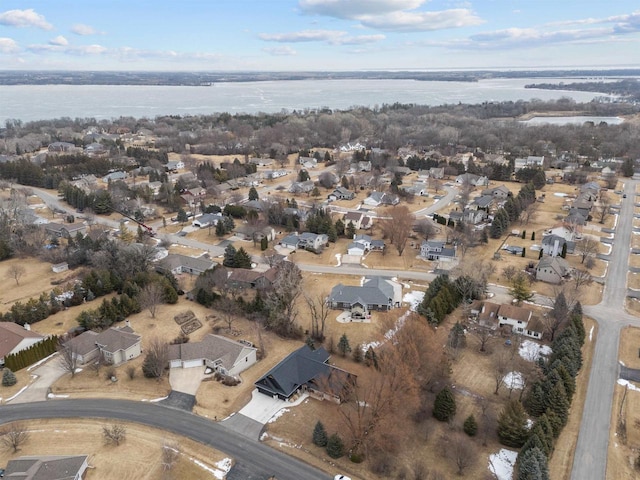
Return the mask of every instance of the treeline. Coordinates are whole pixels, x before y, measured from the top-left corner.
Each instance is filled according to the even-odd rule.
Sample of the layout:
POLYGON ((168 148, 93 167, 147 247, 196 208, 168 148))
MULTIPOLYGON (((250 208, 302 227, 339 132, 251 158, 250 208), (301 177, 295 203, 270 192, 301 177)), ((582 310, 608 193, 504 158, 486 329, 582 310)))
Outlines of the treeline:
POLYGON ((523 211, 527 209, 530 205, 536 201, 536 195, 533 183, 529 183, 523 186, 516 197, 510 196, 502 207, 497 210, 490 226, 489 234, 493 239, 500 238, 509 228, 510 224, 518 219, 523 211))
POLYGON ((4 357, 4 367, 13 372, 18 371, 43 359, 54 353, 57 349, 58 345, 58 336, 52 335, 37 343, 25 349, 13 354, 10 354, 4 357))
POLYGON ((636 79, 625 79, 612 82, 605 82, 601 81, 595 82, 590 82, 558 83, 554 84, 550 83, 525 84, 525 88, 532 88, 550 90, 564 90, 590 92, 622 96, 635 100, 640 100, 640 82, 636 79))
POLYGON ((435 325, 441 324, 445 317, 456 309, 462 301, 470 301, 479 299, 482 293, 482 285, 478 284, 474 279, 464 275, 460 276, 453 281, 449 279, 448 275, 439 275, 429 286, 422 301, 418 306, 417 310, 419 314, 425 317, 430 324, 435 325))

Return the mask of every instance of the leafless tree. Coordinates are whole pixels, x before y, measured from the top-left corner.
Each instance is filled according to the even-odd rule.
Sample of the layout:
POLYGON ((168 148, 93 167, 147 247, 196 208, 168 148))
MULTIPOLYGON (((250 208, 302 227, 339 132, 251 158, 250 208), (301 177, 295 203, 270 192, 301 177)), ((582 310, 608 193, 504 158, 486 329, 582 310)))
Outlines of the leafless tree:
POLYGON ((479 352, 486 352, 487 345, 495 338, 494 331, 490 328, 483 326, 478 326, 473 329, 471 333, 474 337, 478 339, 480 347, 479 352))
POLYGON ((463 476, 466 469, 474 465, 477 461, 478 457, 478 453, 475 445, 470 438, 458 432, 457 432, 447 441, 443 442, 443 447, 449 459, 453 462, 457 469, 457 473, 459 476, 463 476))
POLYGON ((14 280, 18 286, 20 285, 19 281, 22 276, 26 273, 26 268, 19 264, 13 264, 7 269, 6 277, 14 280))
POLYGON ((79 362, 77 348, 71 345, 70 341, 64 342, 61 340, 59 340, 57 349, 59 354, 58 359, 58 363, 61 369, 66 372, 71 374, 72 379, 75 376, 79 362))
POLYGON ((0 430, 0 441, 6 450, 10 450, 15 453, 30 439, 30 435, 25 424, 15 422, 0 430))
POLYGON ((438 178, 429 177, 428 184, 429 182, 429 187, 434 190, 436 194, 442 189, 442 184, 441 180, 437 179, 438 178))
POLYGON ((496 353, 493 359, 493 365, 492 371, 495 383, 495 387, 494 394, 497 395, 501 386, 504 384, 504 379, 505 375, 509 372, 511 361, 511 359, 508 351, 502 350, 496 353))
POLYGON ((162 467, 164 471, 171 471, 175 466, 179 459, 180 455, 179 447, 177 443, 165 441, 162 448, 162 467))
POLYGON ((406 246, 407 241, 412 232, 413 224, 415 219, 408 207, 403 205, 387 209, 384 215, 386 217, 380 223, 385 237, 389 239, 391 243, 395 246, 398 253, 401 256, 406 246))
POLYGON ((107 425, 103 426, 102 430, 103 438, 105 444, 110 445, 118 446, 125 441, 126 437, 126 428, 123 424, 113 423, 115 424, 107 425))
POLYGON ((556 333, 567 320, 569 316, 569 312, 570 308, 563 290, 560 290, 555 297, 552 309, 542 318, 544 318, 543 322, 546 330, 552 342, 556 333))
POLYGON ((297 304, 297 300, 302 292, 302 276, 300 270, 295 263, 288 261, 284 261, 278 266, 272 290, 270 294, 265 300, 266 305, 269 313, 266 326, 272 329, 278 333, 285 336, 289 336, 295 333, 294 325, 298 315, 297 304))
POLYGON ((311 337, 321 342, 324 340, 324 334, 326 322, 331 309, 327 301, 327 296, 325 292, 321 292, 314 294, 305 292, 304 295, 305 301, 309 309, 309 313, 311 318, 311 337))
POLYGON ((414 228, 416 232, 426 241, 427 241, 435 235, 437 231, 437 227, 434 225, 433 221, 427 218, 424 218, 417 221, 414 228))
POLYGON ((576 292, 580 290, 583 286, 592 284, 593 279, 591 275, 588 271, 579 269, 574 269, 571 275, 573 280, 574 288, 576 292))
POLYGON ((152 338, 147 346, 145 358, 143 362, 142 369, 144 376, 148 378, 161 378, 168 363, 168 344, 159 338, 152 338))
POLYGON ((502 273, 505 278, 508 282, 511 282, 517 273, 518 271, 513 265, 509 265, 502 270, 502 273))
POLYGON ((159 307, 164 302, 164 294, 162 286, 158 283, 154 282, 145 286, 140 293, 138 300, 141 307, 147 309, 152 318, 155 318, 159 307))
POLYGON ((460 199, 460 204, 462 208, 466 207, 469 202, 471 193, 474 187, 471 183, 467 177, 461 186, 459 195, 460 199))
POLYGON ((222 297, 217 300, 214 304, 214 308, 220 313, 227 326, 228 331, 232 332, 233 323, 240 312, 237 302, 233 299, 229 297, 222 297))
POLYGON ((610 198, 605 192, 601 192, 597 207, 595 210, 600 224, 604 224, 607 218, 610 214, 610 208, 612 203, 610 198))
POLYGON ((599 242, 590 236, 585 236, 576 243, 576 251, 580 254, 581 258, 581 263, 584 263, 588 257, 594 257, 598 253, 599 249, 599 242))
POLYGON ((520 215, 520 220, 521 224, 528 225, 530 221, 534 221, 538 213, 539 203, 537 202, 532 202, 524 209, 522 211, 520 215))

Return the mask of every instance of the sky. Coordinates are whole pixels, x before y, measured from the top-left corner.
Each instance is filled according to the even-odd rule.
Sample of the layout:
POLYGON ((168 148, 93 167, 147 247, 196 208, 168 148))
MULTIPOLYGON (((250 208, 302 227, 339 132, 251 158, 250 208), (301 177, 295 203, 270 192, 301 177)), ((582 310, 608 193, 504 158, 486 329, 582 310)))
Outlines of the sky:
POLYGON ((552 68, 579 67, 640 67, 640 2, 633 0, 333 0, 117 0, 90 1, 67 0, 0 0, 0 70, 246 71, 312 71, 552 68))

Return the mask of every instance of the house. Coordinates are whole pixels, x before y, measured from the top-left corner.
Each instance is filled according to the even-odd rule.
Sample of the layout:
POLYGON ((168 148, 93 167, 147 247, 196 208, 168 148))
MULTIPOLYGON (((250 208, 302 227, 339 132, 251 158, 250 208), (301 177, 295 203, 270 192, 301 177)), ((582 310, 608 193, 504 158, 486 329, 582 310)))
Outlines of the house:
POLYGON ((542 244, 542 250, 545 254, 549 256, 554 257, 561 255, 565 244, 566 246, 566 253, 573 253, 575 249, 575 242, 571 241, 571 242, 568 241, 563 237, 551 234, 553 235, 550 235, 543 236, 541 244, 542 244))
POLYGON ((135 334, 127 322, 126 326, 117 328, 113 327, 99 333, 89 330, 67 341, 64 345, 69 347, 73 356, 77 359, 80 364, 85 364, 102 358, 107 364, 118 365, 140 356, 141 352, 141 335, 135 334))
POLYGON ((401 186, 400 188, 407 193, 411 195, 418 196, 428 196, 427 184, 420 182, 416 182, 410 186, 401 186))
POLYGON ((544 332, 544 326, 541 320, 534 315, 532 311, 518 306, 505 304, 500 305, 490 302, 483 302, 478 315, 478 322, 482 325, 494 329, 507 325, 511 327, 512 332, 537 339, 541 339, 544 332))
POLYGON ((218 222, 223 219, 223 215, 219 213, 208 213, 195 218, 193 222, 192 221, 192 226, 200 228, 206 228, 210 226, 216 226, 218 222))
POLYGON ((468 224, 477 225, 484 222, 488 219, 488 214, 484 209, 479 209, 465 208, 462 213, 462 220, 468 224))
POLYGON ((315 168, 317 165, 317 159, 312 157, 299 157, 299 163, 304 169, 315 168))
POLYGON ((177 172, 177 171, 185 168, 185 166, 184 162, 180 161, 169 161, 165 166, 165 170, 168 172, 177 172))
POLYGON ((395 195, 388 193, 374 191, 362 202, 366 205, 376 207, 382 205, 395 205, 399 203, 399 198, 395 195))
POLYGON ((4 479, 35 480, 82 480, 88 467, 88 455, 76 455, 74 456, 23 456, 8 461, 4 474, 4 479))
POLYGON ((288 400, 297 393, 307 393, 322 400, 328 399, 338 403, 347 395, 356 378, 355 376, 328 363, 330 355, 323 347, 313 350, 306 344, 290 354, 256 382, 255 386, 259 392, 274 398, 279 398, 283 400, 288 400))
POLYGON ((67 153, 76 151, 78 149, 73 143, 65 142, 54 142, 48 145, 48 151, 52 153, 67 153))
POLYGON ((253 365, 257 362, 257 349, 252 346, 209 333, 199 342, 190 342, 168 346, 168 358, 170 368, 208 367, 224 375, 236 376, 253 365))
POLYGON ((284 170, 272 170, 270 171, 266 171, 264 175, 266 179, 274 179, 286 176, 288 171, 284 170))
POLYGON ((330 195, 329 193, 328 199, 333 201, 338 200, 352 200, 355 196, 355 192, 349 190, 345 188, 340 186, 335 189, 330 195))
POLYGON ((365 280, 362 286, 350 286, 339 284, 332 289, 327 301, 329 305, 332 309, 340 309, 350 311, 353 319, 358 318, 364 318, 369 315, 371 310, 385 311, 400 306, 402 297, 401 285, 389 279, 382 277, 373 277, 365 280))
POLYGON ((343 223, 345 224, 345 228, 351 222, 354 226, 356 230, 370 227, 370 217, 366 215, 362 212, 356 211, 350 211, 345 214, 343 218, 343 223), (366 223, 366 227, 362 225, 366 223))
POLYGON ((270 158, 251 158, 249 161, 250 164, 253 164, 262 167, 271 166, 274 162, 274 160, 270 158))
POLYGON ((232 269, 229 274, 227 282, 231 287, 239 289, 247 289, 254 288, 258 290, 266 290, 272 288, 273 284, 275 281, 277 273, 277 268, 273 267, 263 272, 245 269, 232 269))
POLYGON ((474 186, 488 186, 489 182, 488 178, 485 176, 479 176, 475 174, 465 173, 457 176, 455 180, 457 184, 468 184, 474 186))
POLYGON ((127 173, 123 171, 116 171, 110 173, 103 177, 102 176, 102 181, 105 183, 113 182, 121 180, 125 180, 127 177, 127 173))
POLYGON ((285 237, 280 240, 279 245, 290 250, 304 249, 321 250, 328 242, 328 236, 325 234, 316 234, 308 232, 301 233, 303 234, 294 233, 285 237))
POLYGON ((278 244, 279 245, 287 249, 291 250, 295 250, 298 248, 299 242, 299 237, 297 233, 293 233, 293 234, 288 235, 281 239, 278 244))
POLYGON ((514 171, 516 172, 524 168, 544 168, 544 156, 529 156, 526 158, 516 158, 514 164, 514 171))
POLYGON ((108 155, 109 151, 103 144, 97 143, 95 142, 85 146, 84 150, 85 154, 91 157, 99 157, 108 155))
POLYGON ((433 167, 429 169, 429 174, 430 178, 439 179, 443 179, 444 177, 444 167, 433 167))
POLYGON ((68 270, 69 268, 68 263, 66 262, 56 264, 52 265, 52 271, 55 273, 60 273, 68 270))
POLYGON ((208 259, 201 257, 194 257, 178 254, 169 254, 158 262, 157 269, 162 272, 170 272, 174 274, 188 273, 193 274, 200 274, 207 270, 212 269, 216 264, 208 259))
POLYGON ((573 242, 576 238, 576 233, 574 228, 569 228, 566 226, 559 226, 548 230, 543 233, 544 236, 551 235, 562 237, 564 239, 569 242, 573 242))
POLYGON ((68 238, 75 237, 79 233, 83 235, 86 233, 86 226, 80 223, 74 224, 46 223, 44 227, 47 234, 58 238, 68 238))
POLYGON ((359 161, 355 166, 355 170, 361 172, 370 172, 372 169, 372 165, 371 161, 359 161))
POLYGON ((488 189, 483 190, 481 193, 482 196, 490 196, 494 198, 501 199, 506 199, 511 195, 511 191, 504 185, 501 185, 496 187, 488 189))
POLYGON ((558 284, 570 274, 570 268, 566 260, 560 257, 552 257, 549 256, 541 258, 536 268, 536 279, 549 283, 558 284))
POLYGON ((271 226, 257 227, 247 224, 243 224, 235 229, 235 234, 243 240, 256 241, 260 241, 266 237, 269 242, 274 240, 276 235, 275 229, 271 226))
POLYGON ((470 206, 473 208, 478 209, 488 210, 491 205, 494 201, 494 197, 490 195, 481 195, 483 196, 476 197, 473 201, 470 206))
POLYGON ((365 245, 364 243, 358 242, 351 242, 347 247, 347 255, 361 256, 365 254, 368 250, 365 245))
POLYGON ((18 324, 11 322, 0 322, 0 365, 4 365, 4 358, 8 355, 17 353, 30 347, 35 344, 40 342, 46 338, 44 336, 32 331, 28 327, 26 328, 18 324))
POLYGON ((580 226, 585 226, 590 216, 588 212, 586 213, 582 210, 571 208, 568 215, 564 218, 564 222, 571 225, 580 226))
POLYGON ((420 248, 420 255, 424 258, 428 260, 451 260, 455 259, 456 253, 455 248, 449 248, 445 247, 445 242, 439 241, 432 241, 423 241, 420 248))
POLYGON ((315 188, 315 184, 312 180, 308 180, 303 182, 293 182, 289 188, 289 192, 294 194, 299 193, 309 193, 315 188))

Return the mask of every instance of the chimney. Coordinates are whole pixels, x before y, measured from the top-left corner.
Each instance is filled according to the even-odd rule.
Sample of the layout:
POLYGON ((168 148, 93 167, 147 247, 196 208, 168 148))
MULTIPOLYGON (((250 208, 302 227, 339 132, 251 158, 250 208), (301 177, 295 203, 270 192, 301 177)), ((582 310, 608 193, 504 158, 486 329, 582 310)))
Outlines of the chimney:
POLYGON ((129 319, 127 318, 125 321, 125 326, 131 328, 131 324, 129 319))

